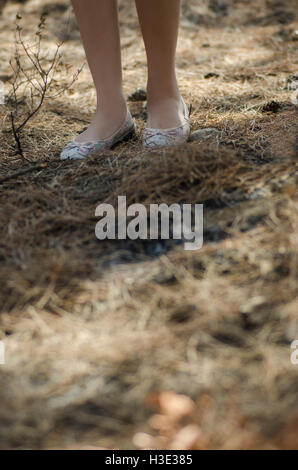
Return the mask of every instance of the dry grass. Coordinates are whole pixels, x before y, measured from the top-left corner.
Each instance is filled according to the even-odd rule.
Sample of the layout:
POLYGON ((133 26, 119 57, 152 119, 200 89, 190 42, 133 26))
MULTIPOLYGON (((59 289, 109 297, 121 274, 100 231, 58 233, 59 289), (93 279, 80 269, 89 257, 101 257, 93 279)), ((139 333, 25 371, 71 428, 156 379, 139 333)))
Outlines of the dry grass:
MULTIPOLYGON (((93 158, 85 162, 58 162, 59 148, 88 122, 94 109, 94 90, 86 67, 75 85, 62 96, 46 103, 42 111, 29 123, 22 140, 28 163, 12 155, 15 147, 9 128, 9 105, 0 108, 1 132, 0 182, 1 186, 0 299, 0 339, 5 341, 7 362, 0 369, 0 448, 87 448, 91 445, 107 448, 180 448, 191 449, 298 448, 297 367, 290 362, 291 342, 298 337, 297 297, 298 255, 297 166, 296 162, 297 108, 291 103, 289 86, 297 70, 294 1, 288 1, 285 7, 274 1, 225 1, 226 9, 219 8, 220 2, 183 1, 183 15, 177 62, 182 92, 193 108, 192 129, 213 127, 219 132, 175 150, 143 152, 138 139, 107 153, 103 159, 93 158), (102 202, 115 202, 118 195, 126 195, 130 202, 196 202, 205 204, 205 245, 199 252, 188 252, 170 242, 98 242, 94 235, 96 205, 102 202)), ((1 16, 1 77, 9 88, 10 74, 7 62, 13 52, 12 18, 21 9, 25 35, 29 41, 42 10, 49 12, 46 49, 53 52, 57 39, 65 39, 60 79, 67 82, 65 73, 80 66, 85 58, 71 12, 62 1, 46 4, 33 0, 22 4, 8 3, 1 16)), ((146 61, 132 3, 120 1, 126 95, 145 85, 146 61)), ((143 102, 130 103, 140 131, 144 125, 143 102)))

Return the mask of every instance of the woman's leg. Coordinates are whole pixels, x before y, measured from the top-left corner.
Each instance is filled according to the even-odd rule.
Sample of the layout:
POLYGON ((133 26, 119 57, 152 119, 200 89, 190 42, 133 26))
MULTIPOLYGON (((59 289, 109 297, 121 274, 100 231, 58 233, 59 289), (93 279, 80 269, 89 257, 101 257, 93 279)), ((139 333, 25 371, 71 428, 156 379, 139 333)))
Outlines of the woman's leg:
POLYGON ((89 65, 97 92, 97 111, 91 124, 87 130, 76 138, 77 141, 99 140, 111 136, 121 125, 125 119, 126 115, 127 109, 122 87, 122 75, 119 28, 118 21, 117 0, 72 0, 73 5, 80 31, 89 65))
POLYGON ((158 129, 165 129, 175 127, 180 125, 183 119, 183 108, 177 82, 175 68, 175 59, 179 25, 180 11, 180 0, 136 0, 136 5, 143 35, 148 61, 148 85, 147 89, 148 97, 148 127, 158 129))

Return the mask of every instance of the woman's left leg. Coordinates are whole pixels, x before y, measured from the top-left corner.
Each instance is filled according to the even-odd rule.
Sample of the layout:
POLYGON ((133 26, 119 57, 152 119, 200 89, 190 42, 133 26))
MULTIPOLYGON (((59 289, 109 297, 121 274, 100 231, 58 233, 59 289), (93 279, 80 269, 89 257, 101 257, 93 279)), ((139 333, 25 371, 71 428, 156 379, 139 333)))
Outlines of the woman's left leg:
POLYGON ((164 129, 173 128, 180 125, 183 121, 184 115, 184 110, 177 82, 175 67, 176 49, 178 36, 180 13, 180 0, 136 0, 136 5, 146 50, 148 65, 148 83, 147 87, 148 103, 148 120, 147 127, 157 129, 164 129))

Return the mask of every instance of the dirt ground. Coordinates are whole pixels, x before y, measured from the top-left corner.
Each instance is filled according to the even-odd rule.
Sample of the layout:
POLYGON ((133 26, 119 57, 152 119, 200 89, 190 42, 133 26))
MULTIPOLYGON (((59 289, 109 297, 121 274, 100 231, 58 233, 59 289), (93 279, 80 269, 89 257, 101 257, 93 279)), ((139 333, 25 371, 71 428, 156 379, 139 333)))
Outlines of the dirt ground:
MULTIPOLYGON (((0 106, 0 198, 0 338, 5 344, 6 364, 0 366, 0 449, 106 448, 113 449, 298 449, 298 366, 291 361, 291 343, 298 338, 298 282, 297 110, 295 92, 297 82, 297 21, 294 0, 195 0, 183 1, 177 67, 181 89, 187 104, 192 106, 191 131, 205 130, 179 149, 143 151, 139 138, 146 119, 145 103, 132 93, 146 87, 146 60, 133 2, 121 0, 119 5, 121 26, 125 88, 138 130, 137 138, 103 155, 81 162, 60 162, 59 149, 88 123, 94 110, 95 94, 88 69, 85 65, 76 82, 58 97, 46 100, 39 113, 29 121, 21 136, 25 159, 16 154, 10 120, 11 100, 0 106), (95 207, 102 202, 116 203, 118 195, 126 195, 128 202, 204 203, 204 247, 190 253, 174 242, 99 242, 95 237, 95 207)), ((20 3, 8 2, 0 15, 0 76, 8 96, 13 78, 9 62, 14 55, 14 18, 19 11, 25 43, 32 43, 41 12, 46 14, 46 28, 42 46, 46 59, 53 55, 57 41, 63 41, 61 60, 54 85, 58 91, 85 61, 73 13, 67 1, 32 0, 20 3)), ((19 101, 19 108, 26 113, 27 93, 19 101)))

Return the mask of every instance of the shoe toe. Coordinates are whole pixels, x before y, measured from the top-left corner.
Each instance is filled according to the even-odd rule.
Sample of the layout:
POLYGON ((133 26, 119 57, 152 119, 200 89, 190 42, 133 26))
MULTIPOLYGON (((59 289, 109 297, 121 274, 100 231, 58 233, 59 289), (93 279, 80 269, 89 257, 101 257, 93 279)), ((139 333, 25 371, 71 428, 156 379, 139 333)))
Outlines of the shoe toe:
POLYGON ((167 131, 157 130, 151 130, 147 129, 144 133, 143 138, 143 146, 150 148, 158 147, 175 146, 185 143, 188 139, 190 133, 190 129, 188 125, 184 125, 179 128, 167 131))
POLYGON ((92 149, 87 145, 77 145, 73 142, 70 142, 62 151, 60 155, 60 159, 63 160, 80 160, 91 154, 92 149))

